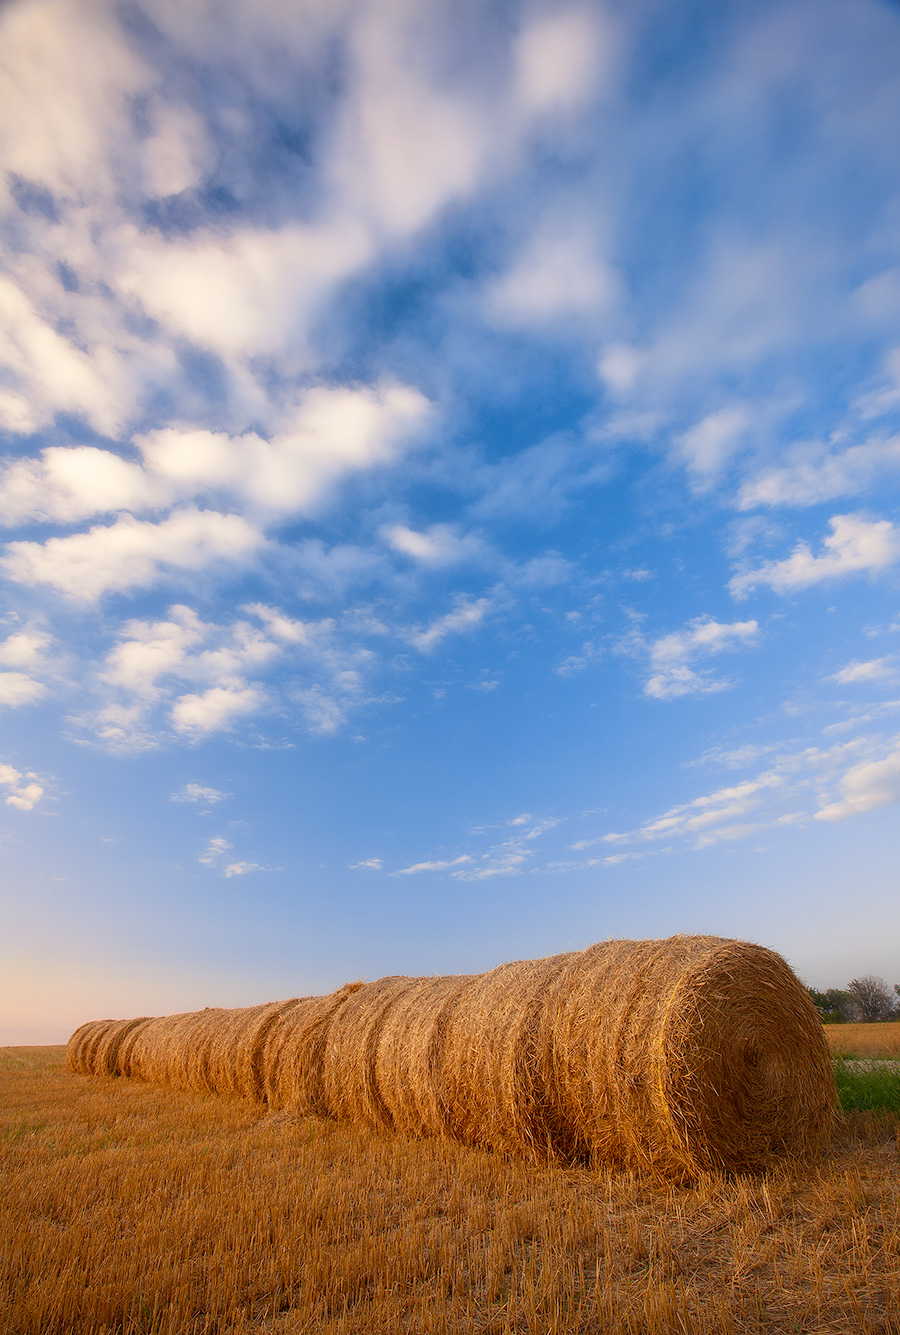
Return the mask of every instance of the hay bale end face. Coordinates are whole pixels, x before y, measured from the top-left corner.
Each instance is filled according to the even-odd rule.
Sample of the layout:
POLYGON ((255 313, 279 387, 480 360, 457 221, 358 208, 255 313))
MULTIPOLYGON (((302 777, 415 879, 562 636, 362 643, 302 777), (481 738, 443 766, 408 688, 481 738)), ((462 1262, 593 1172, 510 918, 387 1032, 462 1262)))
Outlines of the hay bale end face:
POLYGON ((442 1136, 506 1151, 571 1160, 600 1159, 689 1178, 706 1169, 755 1170, 782 1155, 810 1155, 830 1139, 836 1102, 831 1063, 821 1023, 803 986, 780 956, 755 944, 703 936, 677 936, 661 941, 606 941, 583 951, 512 964, 475 976, 388 979, 349 984, 327 997, 303 998, 235 1010, 212 1010, 160 1018, 89 1022, 74 1033, 67 1048, 68 1069, 87 1074, 128 1075, 194 1090, 240 1094, 282 1108, 361 1121, 418 1136, 442 1136))

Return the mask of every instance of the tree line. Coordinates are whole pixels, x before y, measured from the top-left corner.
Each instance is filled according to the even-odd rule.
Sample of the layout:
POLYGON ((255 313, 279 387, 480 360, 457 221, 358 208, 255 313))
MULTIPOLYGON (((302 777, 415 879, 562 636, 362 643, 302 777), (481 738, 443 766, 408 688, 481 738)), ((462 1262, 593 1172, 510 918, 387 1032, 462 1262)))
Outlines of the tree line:
POLYGON ((895 984, 892 990, 883 978, 871 975, 865 975, 850 981, 844 990, 834 988, 821 992, 811 988, 807 989, 823 1023, 876 1022, 890 1020, 900 1020, 900 984, 895 984))

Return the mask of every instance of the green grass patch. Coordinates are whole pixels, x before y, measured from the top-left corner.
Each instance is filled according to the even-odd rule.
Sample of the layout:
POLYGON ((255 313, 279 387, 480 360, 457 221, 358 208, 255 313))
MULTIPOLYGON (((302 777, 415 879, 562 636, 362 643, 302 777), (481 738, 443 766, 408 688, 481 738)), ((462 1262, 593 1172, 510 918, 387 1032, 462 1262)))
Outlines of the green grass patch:
POLYGON ((900 1112, 900 1061, 880 1064, 837 1058, 834 1063, 835 1077, 841 1108, 846 1111, 885 1111, 900 1112))

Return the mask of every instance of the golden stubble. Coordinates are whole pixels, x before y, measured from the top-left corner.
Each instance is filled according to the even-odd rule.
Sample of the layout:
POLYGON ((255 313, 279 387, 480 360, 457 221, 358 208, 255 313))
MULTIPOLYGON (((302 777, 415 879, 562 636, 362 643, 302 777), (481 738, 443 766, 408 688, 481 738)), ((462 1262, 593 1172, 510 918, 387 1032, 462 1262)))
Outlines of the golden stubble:
POLYGON ((575 1169, 436 1138, 424 1139, 285 1110, 275 1113, 248 1099, 65 1072, 62 1049, 0 1050, 0 1329, 7 1335, 344 1335, 606 1335, 855 1333, 889 1335, 900 1327, 900 1118, 863 1113, 840 1118, 830 1149, 815 1161, 784 1160, 756 1175, 703 1171, 689 1184, 600 1162, 575 1169))

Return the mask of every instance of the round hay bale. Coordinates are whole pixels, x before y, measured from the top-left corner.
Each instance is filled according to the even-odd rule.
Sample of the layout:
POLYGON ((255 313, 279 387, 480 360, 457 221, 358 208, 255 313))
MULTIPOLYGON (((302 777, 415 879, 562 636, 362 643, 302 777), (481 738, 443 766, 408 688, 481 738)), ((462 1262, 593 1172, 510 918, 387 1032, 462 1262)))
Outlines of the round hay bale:
POLYGON ((263 1076, 263 1095, 272 1110, 293 1107, 304 1114, 328 1115, 330 1110, 325 1095, 324 1061, 331 1026, 347 999, 364 985, 360 982, 351 982, 327 996, 302 998, 287 1004, 275 1019, 264 1040, 260 1060, 263 1076))
POLYGON ((94 1034, 102 1026, 109 1025, 110 1021, 90 1021, 81 1025, 71 1036, 68 1041, 66 1051, 66 1065, 69 1072, 84 1074, 94 1074, 89 1065, 87 1056, 90 1044, 94 1034))
POLYGON ((822 1026, 806 991, 781 957, 755 944, 705 936, 679 936, 655 941, 606 941, 580 952, 507 964, 482 975, 426 978, 389 977, 369 984, 351 983, 329 996, 126 1022, 102 1021, 83 1026, 70 1039, 67 1059, 71 1070, 131 1074, 188 1088, 237 1093, 306 1112, 353 1119, 415 1135, 439 1135, 502 1150, 573 1160, 600 1159, 688 1178, 708 1169, 760 1169, 780 1155, 806 1155, 820 1148, 831 1135, 836 1099, 831 1064, 822 1026))

